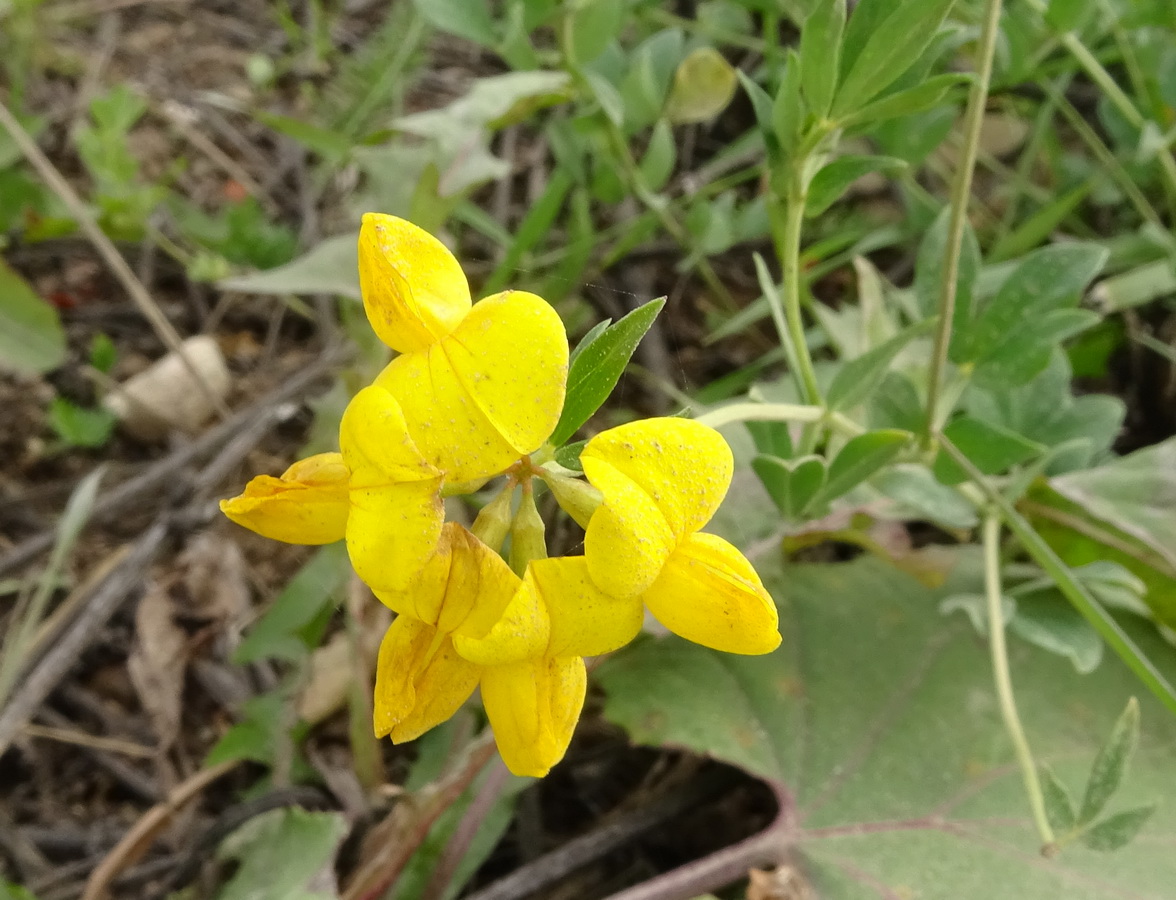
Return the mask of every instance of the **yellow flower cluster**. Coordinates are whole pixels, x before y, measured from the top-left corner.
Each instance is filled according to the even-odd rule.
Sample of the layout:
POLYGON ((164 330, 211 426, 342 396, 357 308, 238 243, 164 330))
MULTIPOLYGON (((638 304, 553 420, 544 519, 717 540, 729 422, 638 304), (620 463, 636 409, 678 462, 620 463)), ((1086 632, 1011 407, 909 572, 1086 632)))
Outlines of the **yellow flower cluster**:
POLYGON ((259 476, 220 507, 231 520, 273 539, 309 545, 345 540, 353 567, 378 598, 398 614, 380 647, 375 690, 374 731, 397 742, 410 740, 453 715, 478 687, 504 761, 515 774, 543 776, 565 754, 586 695, 585 659, 628 644, 641 630, 645 608, 672 632, 709 647, 745 655, 771 652, 779 643, 777 610, 747 558, 723 539, 700 531, 717 510, 732 478, 732 452, 717 431, 683 418, 641 420, 597 434, 580 454, 588 485, 551 463, 548 442, 563 409, 569 357, 566 333, 558 314, 538 295, 510 290, 474 303, 459 263, 438 239, 400 218, 368 213, 360 234, 360 279, 367 315, 379 338, 400 353, 373 382, 354 397, 342 417, 338 452, 297 461, 281 477, 259 476), (536 477, 546 481, 563 508, 585 528, 584 556, 548 558, 531 484, 536 477), (472 491, 505 473, 507 490, 484 508, 472 530, 445 521, 441 496, 472 491), (508 531, 512 536, 509 566, 499 552, 508 531), (512 515, 514 488, 521 487, 522 501, 512 515))

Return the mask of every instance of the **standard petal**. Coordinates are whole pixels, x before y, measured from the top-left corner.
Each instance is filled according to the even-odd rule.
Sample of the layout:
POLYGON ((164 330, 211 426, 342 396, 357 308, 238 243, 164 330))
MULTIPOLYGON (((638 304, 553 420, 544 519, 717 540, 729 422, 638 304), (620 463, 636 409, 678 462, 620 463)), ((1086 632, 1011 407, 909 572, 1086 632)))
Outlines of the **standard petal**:
POLYGON ((565 755, 581 711, 586 693, 586 670, 581 657, 547 658, 484 670, 481 682, 482 698, 501 755, 506 765, 514 775, 542 777, 565 755))
POLYGON ((617 598, 601 591, 590 576, 584 556, 533 560, 529 565, 527 574, 543 599, 551 621, 551 632, 547 650, 548 656, 594 656, 618 649, 631 641, 640 631, 644 615, 640 597, 617 598))
POLYGON ((642 598, 654 616, 669 630, 693 642, 721 651, 739 654, 763 654, 773 651, 780 643, 777 609, 751 564, 737 548, 721 538, 705 533, 696 533, 681 544, 667 562, 657 580, 645 593, 642 598))
POLYGON ((465 658, 481 665, 503 665, 538 658, 545 654, 549 643, 551 624, 545 603, 540 595, 530 567, 501 617, 483 638, 477 639, 455 634, 454 642, 458 652, 465 658))
POLYGON ((375 386, 361 390, 345 410, 341 423, 340 440, 343 457, 350 471, 350 510, 346 532, 349 553, 357 575, 376 590, 403 590, 428 561, 439 540, 443 522, 443 508, 439 493, 443 476, 422 457, 409 435, 402 411, 390 394, 375 386))
POLYGON ((462 634, 474 638, 483 638, 501 618, 521 581, 501 558, 460 524, 451 522, 445 525, 434 553, 404 591, 376 591, 376 597, 397 612, 435 626, 444 632, 462 634))
POLYGON ((631 481, 653 500, 662 512, 672 532, 680 539, 704 526, 716 512, 728 489, 733 473, 733 456, 728 444, 719 432, 694 420, 675 417, 661 417, 634 421, 598 434, 587 443, 581 455, 584 470, 590 481, 609 496, 593 474, 607 467, 631 481))
POLYGON ((347 522, 349 506, 348 492, 349 472, 340 453, 323 453, 295 462, 278 478, 264 475, 252 478, 240 496, 220 501, 220 509, 231 520, 268 538, 296 544, 327 544, 343 539, 347 522))
POLYGON ((496 475, 522 456, 538 449, 552 432, 562 410, 568 358, 566 334, 557 313, 541 298, 524 292, 506 292, 478 302, 454 332, 422 353, 407 354, 392 361, 374 382, 394 395, 404 410, 412 436, 427 459, 454 483, 496 475))
POLYGON ((378 738, 389 734, 396 743, 411 740, 452 716, 472 693, 479 679, 481 669, 457 656, 449 639, 434 628, 406 617, 399 617, 390 626, 383 639, 379 650, 374 698, 374 730, 378 738))
POLYGON ((413 224, 393 216, 370 213, 363 216, 359 242, 359 277, 365 309, 374 331, 387 344, 403 354, 425 349, 455 329, 471 308, 471 298, 467 280, 454 256, 439 240, 413 224))

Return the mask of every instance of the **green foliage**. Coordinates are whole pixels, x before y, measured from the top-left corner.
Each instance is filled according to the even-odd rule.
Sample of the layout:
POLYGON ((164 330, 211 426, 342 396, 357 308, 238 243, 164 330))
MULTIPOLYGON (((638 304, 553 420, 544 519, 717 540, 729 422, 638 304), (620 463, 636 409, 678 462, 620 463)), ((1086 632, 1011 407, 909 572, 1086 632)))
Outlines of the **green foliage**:
POLYGON ((337 895, 333 888, 333 860, 338 847, 347 831, 347 823, 342 814, 306 811, 294 807, 266 812, 248 821, 225 839, 218 850, 219 859, 237 861, 237 871, 216 896, 218 900, 324 900, 337 895))
POLYGON ((664 298, 650 301, 604 329, 590 335, 591 339, 579 347, 569 366, 566 400, 560 419, 549 441, 557 446, 566 442, 591 416, 611 393, 625 369, 640 340, 652 325, 654 320, 665 304, 664 298))
POLYGON ((105 408, 86 408, 78 405, 64 397, 58 396, 51 401, 47 411, 47 421, 56 435, 67 447, 98 448, 104 446, 112 434, 116 421, 115 415, 105 408))
MULTIPOLYGON (((863 558, 848 564, 780 567, 764 560, 756 561, 781 606, 785 647, 768 657, 732 657, 670 638, 639 643, 609 659, 599 670, 607 714, 641 743, 691 748, 786 785, 796 804, 796 842, 804 866, 824 898, 858 897, 861 877, 889 890, 935 891, 948 882, 954 898, 989 897, 994 879, 1019 898, 1051 898, 1080 888, 1089 897, 1116 897, 1123 889, 1159 897, 1176 875, 1176 862, 1155 842, 1140 839, 1110 858, 1094 860, 1076 846, 1047 862, 1032 852, 1021 784, 992 693, 987 653, 956 620, 933 615, 941 596, 977 583, 961 564, 944 587, 933 591, 881 561, 863 558)), ((1012 655, 1019 704, 1037 753, 1055 772, 1058 785, 1082 772, 1099 737, 1136 685, 1125 669, 1108 665, 1084 677, 1051 654, 1034 651, 1012 655)), ((1144 707, 1143 747, 1121 789, 1127 804, 1167 792, 1171 772, 1162 748, 1172 741, 1176 724, 1153 702, 1144 707)), ((1163 834, 1176 812, 1161 806, 1147 828, 1163 834)), ((1142 626, 1132 631, 1160 659, 1161 641, 1142 626)), ((1055 816, 1064 821, 1066 808, 1056 784, 1047 790, 1055 816)))
POLYGON ((31 373, 46 372, 59 366, 65 357, 65 335, 57 312, 50 304, 40 298, 20 275, 0 258, 0 369, 31 373))

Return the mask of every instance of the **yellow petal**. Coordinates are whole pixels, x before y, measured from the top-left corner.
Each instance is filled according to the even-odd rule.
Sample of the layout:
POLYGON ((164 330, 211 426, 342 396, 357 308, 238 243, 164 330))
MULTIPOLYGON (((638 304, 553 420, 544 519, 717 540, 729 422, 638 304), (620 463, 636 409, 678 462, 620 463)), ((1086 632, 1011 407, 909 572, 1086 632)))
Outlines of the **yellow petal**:
POLYGON ((405 590, 397 592, 376 591, 376 596, 396 612, 438 627, 441 631, 483 638, 499 620, 520 584, 520 580, 499 556, 458 523, 448 523, 444 527, 434 554, 405 590))
POLYGON ((265 475, 252 478, 240 496, 220 501, 221 511, 233 521, 266 537, 296 544, 327 544, 343 539, 348 517, 348 470, 340 453, 323 453, 295 462, 278 478, 265 475))
POLYGON ((739 550, 723 539, 706 533, 696 533, 681 544, 666 563, 659 577, 642 598, 654 616, 671 631, 693 642, 721 651, 740 654, 761 654, 773 651, 780 643, 777 609, 751 564, 739 550))
POLYGON ((340 432, 342 455, 351 472, 350 489, 351 508, 345 533, 352 564, 360 578, 377 590, 403 590, 431 557, 439 539, 443 522, 443 508, 439 493, 443 476, 424 459, 409 436, 402 411, 391 395, 376 386, 361 390, 344 411, 340 432))
POLYGON ((406 354, 392 361, 374 382, 390 392, 402 406, 413 438, 427 459, 453 482, 468 481, 500 473, 521 456, 537 450, 549 436, 562 413, 568 356, 566 333, 558 314, 538 296, 518 291, 499 294, 478 302, 454 332, 421 353, 406 354))
POLYGON ((549 641, 551 626, 546 606, 538 590, 529 566, 526 574, 502 616, 493 626, 485 637, 479 639, 458 635, 454 637, 456 649, 464 658, 481 665, 499 665, 537 658, 545 654, 549 641))
POLYGON ((581 711, 586 693, 586 671, 581 657, 547 658, 484 670, 481 682, 482 698, 501 755, 506 765, 514 775, 542 777, 565 755, 581 711))
POLYGON ((674 545, 709 521, 725 495, 733 473, 732 451, 717 431, 692 420, 668 417, 641 420, 602 432, 588 442, 580 457, 587 479, 602 492, 604 501, 587 528, 585 546, 590 572, 602 590, 620 596, 643 592, 653 583, 674 545))
POLYGON ((457 656, 449 639, 434 628, 406 617, 399 617, 391 625, 382 640, 378 656, 374 703, 374 729, 377 737, 388 735, 397 743, 411 740, 451 717, 472 694, 480 675, 479 668, 457 656))
POLYGON ((454 330, 470 309, 471 299, 467 280, 454 256, 439 240, 413 224, 393 216, 370 213, 363 216, 359 242, 359 277, 365 309, 374 331, 386 344, 403 353, 422 350, 454 330))
POLYGON ((533 560, 529 565, 527 575, 545 602, 551 621, 551 633, 547 649, 548 656, 593 656, 613 651, 630 642, 640 631, 644 615, 640 597, 618 598, 600 591, 589 574, 584 556, 533 560))

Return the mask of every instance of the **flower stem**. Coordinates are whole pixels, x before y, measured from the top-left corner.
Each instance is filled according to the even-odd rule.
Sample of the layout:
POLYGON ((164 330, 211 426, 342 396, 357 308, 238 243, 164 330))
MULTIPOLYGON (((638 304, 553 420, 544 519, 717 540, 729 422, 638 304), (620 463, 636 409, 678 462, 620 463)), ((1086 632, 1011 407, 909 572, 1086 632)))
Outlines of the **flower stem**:
POLYGON ((924 438, 924 446, 930 446, 937 425, 939 404, 954 320, 960 255, 974 170, 991 78, 993 61, 1003 0, 987 0, 978 56, 978 73, 970 91, 965 120, 965 135, 955 180, 952 187, 949 226, 940 290, 939 318, 928 384, 928 396, 924 438))
POLYGON ((802 173, 807 161, 801 157, 789 163, 793 168, 792 186, 783 201, 785 206, 782 233, 777 244, 777 251, 782 268, 783 300, 785 323, 795 352, 805 403, 821 405, 822 401, 810 352, 806 341, 801 309, 800 292, 800 256, 801 236, 807 193, 802 173))
POLYGON ((1000 521, 997 513, 991 510, 984 520, 983 533, 984 563, 989 641, 995 684, 1002 716, 1006 730, 1013 744, 1021 769, 1035 824, 1043 844, 1043 854, 1049 855, 1048 851, 1055 845, 1055 838, 1047 817, 1036 765, 1016 707, 1008 661, 1003 614, 999 549, 1000 533, 1000 521))

